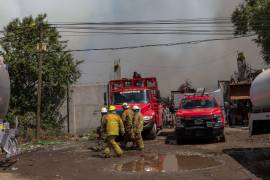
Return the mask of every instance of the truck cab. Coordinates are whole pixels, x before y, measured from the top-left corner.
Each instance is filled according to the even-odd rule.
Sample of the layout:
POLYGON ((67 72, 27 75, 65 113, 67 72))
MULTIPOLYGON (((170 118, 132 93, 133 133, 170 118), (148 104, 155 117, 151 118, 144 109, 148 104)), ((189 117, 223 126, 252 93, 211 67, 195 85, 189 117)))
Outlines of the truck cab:
POLYGON ((203 94, 204 95, 199 95, 193 94, 195 95, 185 95, 180 101, 179 108, 176 112, 176 124, 175 131, 178 144, 181 143, 183 139, 204 138, 216 138, 220 141, 225 141, 224 128, 225 120, 220 106, 215 98, 211 96, 203 94))
POLYGON ((162 118, 163 108, 158 99, 159 94, 157 81, 156 78, 135 78, 131 79, 127 79, 115 80, 109 82, 109 104, 116 106, 118 115, 121 115, 123 111, 122 104, 127 102, 131 107, 135 105, 139 106, 142 114, 144 118, 144 128, 143 133, 150 138, 153 139, 156 137, 157 130, 162 128, 163 122, 162 118))

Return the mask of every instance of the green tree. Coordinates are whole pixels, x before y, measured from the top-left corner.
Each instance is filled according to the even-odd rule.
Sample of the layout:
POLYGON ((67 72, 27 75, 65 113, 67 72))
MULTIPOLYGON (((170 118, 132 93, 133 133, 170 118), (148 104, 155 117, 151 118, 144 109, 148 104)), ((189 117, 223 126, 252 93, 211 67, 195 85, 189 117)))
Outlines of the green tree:
POLYGON ((60 41, 61 36, 55 27, 50 26, 46 20, 46 15, 42 14, 34 18, 31 16, 23 18, 22 20, 16 19, 10 22, 4 29, 4 37, 0 39, 0 45, 3 47, 5 62, 10 65, 9 71, 11 79, 11 94, 10 110, 12 114, 23 116, 30 113, 35 114, 37 107, 37 91, 38 69, 38 61, 40 57, 40 54, 37 49, 37 44, 42 41, 47 44, 47 51, 43 52, 43 63, 42 70, 43 74, 42 83, 42 105, 41 109, 42 115, 42 128, 45 129, 49 127, 53 128, 57 128, 61 126, 61 122, 59 120, 59 110, 65 99, 67 85, 74 83, 80 78, 80 72, 78 66, 81 62, 75 59, 66 49, 67 45, 67 41, 60 41), (42 32, 43 38, 39 39, 42 32))
POLYGON ((268 0, 245 0, 245 2, 243 3, 233 12, 232 17, 232 22, 234 23, 235 27, 235 34, 237 35, 241 35, 250 33, 254 33, 258 36, 257 37, 254 41, 262 48, 261 52, 266 63, 270 65, 270 25, 269 27, 270 19, 270 1, 268 0))

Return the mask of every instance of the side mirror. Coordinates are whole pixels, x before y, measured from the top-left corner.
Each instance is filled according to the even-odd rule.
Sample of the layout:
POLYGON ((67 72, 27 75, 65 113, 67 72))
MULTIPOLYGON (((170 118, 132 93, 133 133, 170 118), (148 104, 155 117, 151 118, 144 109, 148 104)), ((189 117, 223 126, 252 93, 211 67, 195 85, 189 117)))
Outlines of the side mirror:
POLYGON ((177 110, 178 109, 171 108, 170 107, 170 111, 173 115, 177 110))
POLYGON ((157 94, 158 99, 160 99, 161 95, 160 97, 160 89, 159 91, 158 89, 157 94))

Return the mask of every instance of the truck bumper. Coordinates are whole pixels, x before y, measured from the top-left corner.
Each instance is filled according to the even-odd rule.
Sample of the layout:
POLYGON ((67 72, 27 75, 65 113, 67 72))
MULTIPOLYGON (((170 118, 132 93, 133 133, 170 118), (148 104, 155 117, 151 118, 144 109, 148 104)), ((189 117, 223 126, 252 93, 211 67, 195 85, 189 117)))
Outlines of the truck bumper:
POLYGON ((191 127, 187 128, 176 128, 175 130, 176 136, 181 137, 187 139, 195 139, 193 138, 200 139, 209 139, 214 138, 220 136, 222 136, 224 132, 224 127, 220 127, 216 128, 215 127, 209 128, 204 128, 191 127))
POLYGON ((270 133, 270 112, 262 112, 260 113, 252 113, 250 114, 249 125, 249 129, 250 135, 268 134, 270 133))
POLYGON ((152 130, 153 126, 154 126, 154 122, 152 121, 146 121, 148 122, 144 122, 144 126, 143 130, 145 131, 149 131, 152 130))

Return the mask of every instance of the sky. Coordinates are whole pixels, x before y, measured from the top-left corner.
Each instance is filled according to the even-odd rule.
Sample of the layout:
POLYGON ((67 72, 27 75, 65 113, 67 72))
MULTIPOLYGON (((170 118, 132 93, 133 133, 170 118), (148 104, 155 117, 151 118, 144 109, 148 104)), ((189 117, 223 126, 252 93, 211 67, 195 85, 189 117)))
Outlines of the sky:
MULTIPOLYGON (((216 89, 218 80, 228 80, 236 69, 236 55, 237 51, 244 51, 247 61, 253 68, 261 68, 264 66, 260 54, 260 50, 250 37, 228 41, 218 41, 205 43, 194 45, 186 45, 167 47, 153 47, 129 50, 111 51, 96 51, 73 53, 76 58, 85 61, 80 67, 82 75, 78 83, 105 83, 112 78, 112 70, 113 62, 116 58, 121 60, 122 72, 123 77, 131 77, 135 70, 145 76, 153 76, 158 78, 162 96, 168 95, 170 91, 175 90, 187 79, 191 81, 194 87, 205 87, 209 89, 216 89)), ((192 18, 200 18, 229 17, 242 0, 135 0, 32 0, 0 0, 0 29, 13 19, 17 17, 23 17, 31 15, 35 16, 41 13, 47 13, 49 22, 77 22, 127 21, 162 20, 192 18)), ((128 46, 147 44, 180 42, 193 40, 214 38, 213 36, 205 35, 201 36, 195 35, 191 36, 167 35, 128 35, 124 36, 110 35, 95 35, 79 37, 72 37, 62 35, 63 40, 69 40, 68 47, 72 49, 98 48, 128 46)))

